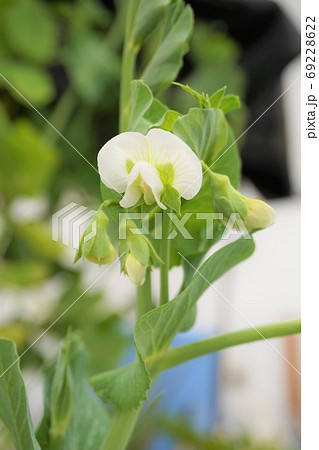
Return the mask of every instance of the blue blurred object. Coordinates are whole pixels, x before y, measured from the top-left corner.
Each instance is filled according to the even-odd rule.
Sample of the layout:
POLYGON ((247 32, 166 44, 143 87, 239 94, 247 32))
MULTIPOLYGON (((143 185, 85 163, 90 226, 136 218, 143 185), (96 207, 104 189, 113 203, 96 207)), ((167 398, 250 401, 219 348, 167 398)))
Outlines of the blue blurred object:
MULTIPOLYGON (((150 397, 150 401, 159 396, 157 408, 161 414, 170 419, 183 418, 197 431, 208 433, 213 427, 217 420, 218 413, 217 408, 218 360, 217 354, 209 354, 193 360, 178 366, 160 375, 154 383, 150 397)), ((172 347, 184 345, 199 340, 211 337, 212 333, 201 333, 197 331, 188 331, 190 332, 178 334, 173 341, 172 347)), ((172 438, 164 435, 154 436, 150 448, 152 450, 172 450, 176 444, 172 438)))

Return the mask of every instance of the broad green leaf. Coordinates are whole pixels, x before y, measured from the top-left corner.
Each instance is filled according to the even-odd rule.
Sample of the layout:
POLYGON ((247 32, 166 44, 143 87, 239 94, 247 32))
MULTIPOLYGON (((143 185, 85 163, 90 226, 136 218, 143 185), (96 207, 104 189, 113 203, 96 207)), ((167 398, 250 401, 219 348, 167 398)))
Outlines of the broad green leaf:
POLYGON ((240 160, 237 147, 234 143, 235 139, 231 128, 221 110, 214 108, 210 109, 192 108, 188 114, 177 119, 173 126, 173 132, 191 147, 198 157, 203 160, 210 166, 212 165, 214 171, 228 175, 234 187, 238 187, 240 179, 240 160))
POLYGON ((227 87, 225 85, 224 87, 218 90, 210 96, 210 104, 212 108, 219 108, 222 101, 227 87))
POLYGON ((154 124, 160 121, 168 110, 168 109, 162 102, 155 98, 154 98, 152 103, 148 110, 146 112, 144 116, 145 122, 146 120, 150 128, 153 124, 154 124))
POLYGON ((15 345, 13 342, 7 339, 0 339, 0 417, 9 431, 18 450, 41 450, 36 440, 29 410, 27 397, 24 383, 20 372, 18 358, 15 345))
POLYGON ((131 105, 130 122, 129 129, 132 131, 138 131, 143 132, 139 126, 142 119, 145 113, 149 108, 153 100, 153 96, 151 91, 149 87, 141 80, 133 80, 131 83, 131 105))
POLYGON ((28 103, 23 99, 22 95, 35 107, 43 107, 53 100, 55 93, 53 82, 49 74, 43 69, 24 62, 19 62, 7 59, 4 59, 1 63, 1 74, 8 80, 6 81, 1 77, 0 80, 0 85, 9 91, 18 102, 23 104, 24 106, 29 107, 28 103), (17 91, 15 91, 7 82, 8 81, 17 91))
POLYGON ((168 111, 167 107, 161 102, 157 99, 153 97, 153 100, 149 108, 148 108, 140 122, 138 129, 141 133, 145 134, 154 126, 159 123, 160 125, 165 119, 165 115, 168 111))
POLYGON ((36 0, 17 0, 8 3, 8 7, 4 9, 1 22, 2 33, 6 44, 13 53, 24 59, 43 64, 49 63, 54 58, 58 41, 58 31, 56 23, 50 7, 47 3, 36 0))
MULTIPOLYGON (((89 450, 99 448, 102 443, 109 425, 109 417, 106 409, 99 398, 94 393, 88 382, 86 374, 87 359, 87 355, 79 338, 75 335, 69 334, 65 342, 61 363, 68 367, 72 378, 73 390, 73 405, 71 418, 65 433, 62 444, 61 450, 89 450)), ((50 410, 54 401, 52 397, 55 391, 53 388, 53 378, 60 376, 56 369, 54 374, 49 374, 46 379, 45 400, 45 412, 43 420, 38 430, 37 435, 41 443, 45 444, 50 438, 52 422, 50 418, 50 410)))
POLYGON ((165 9, 171 0, 158 0, 154 1, 144 0, 137 0, 137 7, 136 18, 133 29, 131 32, 133 37, 134 42, 140 44, 154 29, 163 17, 165 12, 165 9))
POLYGON ((149 357, 154 357, 168 346, 175 335, 180 329, 181 325, 204 291, 214 282, 230 269, 240 262, 251 256, 254 250, 254 243, 252 239, 240 238, 234 242, 225 246, 216 252, 209 258, 203 264, 195 274, 191 282, 184 291, 174 299, 168 303, 143 315, 135 325, 134 336, 137 349, 144 361, 149 357))
POLYGON ((91 384, 98 395, 102 397, 104 401, 113 403, 121 409, 126 410, 137 408, 143 400, 146 400, 146 394, 150 387, 150 377, 143 361, 138 354, 136 361, 129 365, 96 375, 91 380, 91 384))
POLYGON ((241 107, 241 104, 239 96, 230 94, 224 96, 220 104, 220 109, 224 112, 222 113, 227 114, 232 111, 241 107))
POLYGON ((186 6, 176 19, 158 47, 153 56, 147 65, 141 77, 145 82, 151 88, 153 92, 157 92, 163 89, 175 79, 182 65, 182 59, 188 48, 187 43, 192 31, 193 25, 193 14, 192 9, 188 6, 186 6))
POLYGON ((59 157, 57 149, 44 140, 39 131, 35 128, 33 124, 25 119, 20 119, 4 134, 0 136, 0 189, 9 197, 20 195, 27 196, 31 196, 42 192, 49 187, 52 177, 57 167, 59 157))

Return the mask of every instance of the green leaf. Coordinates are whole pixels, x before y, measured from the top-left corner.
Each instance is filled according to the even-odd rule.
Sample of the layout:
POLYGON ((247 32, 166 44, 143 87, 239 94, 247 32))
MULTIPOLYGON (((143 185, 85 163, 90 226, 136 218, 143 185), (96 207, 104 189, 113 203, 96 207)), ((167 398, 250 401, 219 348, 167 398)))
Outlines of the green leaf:
POLYGON ((18 358, 15 345, 12 341, 5 339, 0 339, 0 416, 11 435, 18 450, 41 450, 36 440, 29 410, 27 397, 24 383, 20 372, 18 358), (10 367, 10 368, 5 374, 4 372, 10 367))
MULTIPOLYGON (((86 374, 87 359, 87 354, 79 338, 73 334, 69 334, 64 344, 64 349, 61 354, 60 366, 67 367, 72 378, 73 389, 72 414, 67 428, 64 435, 61 450, 88 450, 100 448, 109 425, 110 421, 106 408, 94 393, 88 382, 86 374)), ((37 434, 44 445, 48 441, 51 434, 52 421, 50 419, 50 410, 55 400, 52 397, 56 391, 53 387, 53 378, 55 377, 57 382, 61 374, 56 368, 54 375, 48 374, 46 381, 45 398, 45 412, 44 417, 37 434)))
POLYGON ((181 205, 181 201, 179 193, 176 189, 169 185, 167 185, 164 190, 162 194, 161 200, 166 206, 170 208, 178 214, 180 214, 181 205))
POLYGON ((224 87, 218 90, 210 96, 210 104, 212 108, 219 108, 224 96, 225 92, 227 88, 225 85, 224 87))
POLYGON ((180 117, 181 117, 181 114, 176 111, 172 110, 167 110, 169 111, 166 111, 162 118, 151 127, 152 128, 160 128, 164 130, 169 131, 171 132, 174 124, 176 120, 180 117))
POLYGON ((173 127, 173 132, 191 147, 198 157, 206 162, 210 166, 212 165, 214 171, 228 175, 234 187, 238 187, 240 179, 240 170, 241 166, 237 146, 234 142, 235 140, 232 130, 225 117, 222 111, 214 108, 210 109, 192 108, 187 115, 183 116, 176 120, 173 127))
POLYGON ((1 72, 8 81, 18 92, 16 92, 1 76, 0 81, 0 86, 4 87, 20 103, 27 107, 31 107, 28 104, 19 93, 23 96, 35 107, 43 107, 53 100, 55 93, 53 82, 49 74, 43 69, 39 67, 33 66, 27 63, 6 59, 1 62, 1 72))
POLYGON ((136 361, 129 365, 106 372, 94 376, 91 380, 91 384, 98 395, 102 397, 104 401, 113 403, 119 408, 123 410, 130 410, 138 407, 143 400, 146 400, 146 394, 150 387, 150 379, 149 374, 142 359, 138 355, 136 361))
POLYGON ((241 107, 241 104, 239 96, 230 94, 226 95, 225 95, 222 100, 220 105, 220 109, 225 113, 223 114, 227 114, 232 111, 241 107))
POLYGON ((13 53, 22 58, 38 63, 45 64, 51 62, 55 55, 58 41, 58 32, 56 23, 50 7, 45 2, 34 0, 19 0, 14 2, 9 2, 8 7, 3 10, 1 23, 2 33, 6 44, 13 53))
POLYGON ((171 110, 167 110, 167 107, 157 99, 153 98, 152 90, 141 80, 133 80, 131 83, 131 107, 130 124, 129 129, 132 131, 137 131, 146 134, 150 128, 161 128, 171 132, 174 123, 180 115, 178 112, 171 110))
POLYGON ((203 264, 195 274, 191 282, 186 289, 170 302, 155 309, 142 316, 135 325, 134 336, 137 349, 144 361, 150 357, 155 357, 169 345, 175 335, 179 330, 185 319, 195 305, 197 301, 205 290, 214 282, 230 269, 240 262, 251 256, 254 250, 254 243, 252 239, 240 238, 234 242, 225 246, 216 252, 209 258, 203 264))
POLYGON ((168 111, 167 107, 161 102, 157 99, 153 97, 153 100, 149 108, 148 108, 140 122, 138 129, 141 133, 145 134, 154 126, 158 123, 161 124, 165 119, 165 115, 168 111))
POLYGON ((138 10, 136 16, 136 21, 132 33, 134 42, 140 44, 154 29, 164 16, 165 9, 171 0, 158 0, 154 1, 144 0, 138 0, 138 10))
POLYGON ((149 108, 153 100, 153 96, 151 91, 149 87, 141 80, 133 80, 131 83, 131 110, 129 130, 134 131, 142 131, 139 127, 141 121, 145 113, 149 108))
POLYGON ((143 72, 141 77, 154 93, 162 90, 171 83, 171 81, 175 79, 182 65, 182 59, 188 48, 187 43, 192 31, 193 25, 193 14, 192 9, 188 6, 186 6, 177 17, 175 22, 170 27, 166 35, 164 35, 162 40, 143 72))

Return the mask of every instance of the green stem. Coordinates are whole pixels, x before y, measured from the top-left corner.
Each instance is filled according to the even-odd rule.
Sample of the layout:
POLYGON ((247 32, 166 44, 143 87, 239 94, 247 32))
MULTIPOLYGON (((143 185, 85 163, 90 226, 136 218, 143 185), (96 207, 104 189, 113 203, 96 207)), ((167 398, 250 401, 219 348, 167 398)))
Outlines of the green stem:
POLYGON ((60 433, 59 432, 53 433, 51 430, 50 435, 50 437, 49 450, 61 450, 63 443, 65 433, 64 432, 60 433))
POLYGON ((261 326, 257 328, 251 328, 224 334, 169 350, 157 361, 152 362, 150 357, 147 364, 152 373, 157 373, 171 368, 198 357, 211 353, 219 351, 226 348, 259 340, 300 333, 301 329, 301 321, 298 319, 293 320, 266 325, 261 326))
POLYGON ((130 100, 131 86, 130 84, 134 77, 136 57, 138 49, 134 42, 134 38, 133 34, 135 21, 139 0, 130 0, 127 11, 126 22, 125 35, 123 51, 121 72, 120 93, 120 132, 128 131, 129 127, 130 109, 130 100))
MULTIPOLYGON (((59 132, 63 133, 66 126, 69 121, 71 116, 74 111, 76 104, 76 98, 74 94, 69 87, 63 94, 58 102, 55 107, 49 121, 59 132)), ((59 134, 48 124, 44 130, 43 137, 50 142, 55 143, 59 138, 59 134)))
POLYGON ((125 450, 130 439, 136 424, 140 411, 141 407, 137 409, 132 411, 117 411, 113 418, 105 440, 100 450, 125 450))
POLYGON ((143 285, 138 287, 137 290, 137 319, 138 319, 143 315, 155 307, 152 301, 151 281, 151 277, 150 270, 147 270, 145 281, 143 285))
POLYGON ((161 250, 160 255, 163 262, 162 263, 160 269, 160 305, 167 303, 169 300, 169 279, 170 257, 170 241, 171 240, 167 239, 170 233, 171 227, 171 221, 168 215, 168 212, 163 212, 162 215, 163 219, 162 228, 162 233, 161 250))

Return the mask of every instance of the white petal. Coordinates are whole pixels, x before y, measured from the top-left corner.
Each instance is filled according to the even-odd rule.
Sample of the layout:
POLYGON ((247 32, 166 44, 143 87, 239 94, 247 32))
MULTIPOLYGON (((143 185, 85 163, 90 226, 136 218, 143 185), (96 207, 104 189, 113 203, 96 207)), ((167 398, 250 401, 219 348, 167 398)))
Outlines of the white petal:
POLYGON ((127 187, 126 191, 124 196, 119 203, 123 208, 129 208, 133 206, 137 203, 140 198, 142 194, 140 189, 137 187, 133 185, 127 187))
POLYGON ((179 191, 180 196, 186 199, 191 199, 199 192, 202 182, 202 171, 201 164, 198 158, 189 146, 179 138, 173 134, 167 131, 159 129, 151 129, 146 136, 150 146, 150 153, 156 160, 156 164, 163 164, 171 162, 173 164, 175 171, 175 178, 172 186, 179 191))
POLYGON ((152 165, 147 162, 137 162, 134 166, 129 176, 127 187, 124 197, 119 204, 123 207, 130 207, 135 205, 142 193, 144 194, 144 198, 151 194, 154 198, 157 203, 162 209, 166 209, 165 205, 160 202, 160 195, 163 189, 163 185, 160 179, 159 173, 152 165))
POLYGON ((126 163, 128 159, 134 163, 138 161, 148 160, 149 158, 148 144, 145 136, 137 132, 126 132, 116 136, 107 142, 101 149, 98 154, 98 169, 102 182, 108 187, 121 193, 126 190, 129 174, 126 163))
POLYGON ((124 271, 125 271, 133 283, 138 286, 142 285, 144 283, 146 274, 147 266, 143 264, 142 264, 130 253, 129 253, 126 258, 124 271))

